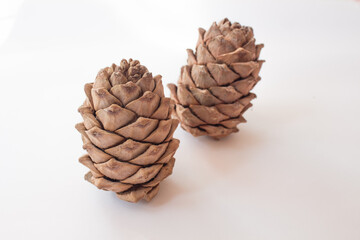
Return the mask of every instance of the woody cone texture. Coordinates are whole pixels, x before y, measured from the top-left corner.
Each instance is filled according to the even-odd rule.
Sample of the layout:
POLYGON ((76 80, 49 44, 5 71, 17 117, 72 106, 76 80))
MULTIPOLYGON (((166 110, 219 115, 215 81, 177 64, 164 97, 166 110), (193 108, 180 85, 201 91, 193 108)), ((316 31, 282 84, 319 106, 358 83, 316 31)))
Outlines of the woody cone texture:
POLYGON ((130 59, 129 61, 122 60, 119 67, 114 64, 99 71, 94 83, 85 84, 85 92, 87 97, 84 104, 78 109, 84 121, 76 125, 76 129, 82 134, 83 148, 88 152, 78 160, 91 170, 85 175, 85 179, 100 189, 115 192, 120 199, 131 202, 137 202, 142 199, 149 201, 157 194, 160 182, 171 174, 175 161, 173 157, 179 145, 179 140, 173 138, 173 134, 178 124, 178 120, 170 118, 172 109, 170 99, 165 97, 160 74, 154 77, 145 66, 140 65, 139 61, 130 59))
POLYGON ((196 53, 188 49, 188 57, 187 64, 181 68, 181 74, 177 86, 173 84, 169 84, 172 99, 176 102, 174 116, 181 121, 181 127, 195 136, 206 135, 218 139, 238 131, 236 125, 246 121, 243 116, 244 112, 252 106, 251 101, 257 96, 250 92, 260 79, 259 72, 264 60, 258 60, 263 44, 256 45, 252 28, 243 26, 236 22, 232 23, 227 19, 223 19, 218 25, 215 21, 207 31, 201 28, 199 30, 199 38, 196 47, 196 53))

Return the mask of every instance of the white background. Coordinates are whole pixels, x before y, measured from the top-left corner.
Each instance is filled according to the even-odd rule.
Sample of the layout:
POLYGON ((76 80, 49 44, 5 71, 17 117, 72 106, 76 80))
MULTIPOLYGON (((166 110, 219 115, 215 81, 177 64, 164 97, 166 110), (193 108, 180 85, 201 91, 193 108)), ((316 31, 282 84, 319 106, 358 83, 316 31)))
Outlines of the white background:
POLYGON ((348 0, 322 1, 117 1, 80 1, 1 0, 0 8, 0 239, 154 239, 230 239, 253 240, 360 240, 360 2, 348 0), (87 169, 76 160, 83 153, 80 135, 74 128, 75 123, 82 121, 76 110, 85 97, 82 85, 93 81, 99 69, 129 57, 138 59, 155 74, 162 74, 164 84, 177 81, 181 67, 186 61, 186 48, 192 48, 196 45, 198 27, 208 28, 213 21, 218 21, 225 17, 253 27, 258 43, 266 43, 260 58, 267 60, 261 72, 262 80, 253 91, 259 96, 254 102, 254 107, 245 114, 248 123, 240 125, 240 132, 220 141, 193 137, 179 127, 174 136, 181 140, 173 175, 161 184, 159 194, 149 203, 132 204, 118 200, 114 193, 100 191, 82 179, 87 169))

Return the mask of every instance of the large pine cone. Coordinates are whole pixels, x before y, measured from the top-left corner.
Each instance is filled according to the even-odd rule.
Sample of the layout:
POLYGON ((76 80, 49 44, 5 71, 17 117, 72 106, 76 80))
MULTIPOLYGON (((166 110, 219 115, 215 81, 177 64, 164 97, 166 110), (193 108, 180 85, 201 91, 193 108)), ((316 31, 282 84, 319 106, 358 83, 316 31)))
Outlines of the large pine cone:
POLYGON ((178 124, 178 120, 171 118, 171 110, 173 109, 170 98, 164 97, 164 92, 160 74, 154 77, 145 66, 140 65, 139 61, 130 59, 129 62, 122 60, 119 67, 114 64, 99 71, 94 83, 85 84, 86 101, 79 109, 84 121, 76 125, 76 129, 82 134, 83 148, 88 152, 78 160, 91 170, 85 175, 85 179, 92 183, 100 189, 116 192, 118 198, 131 202, 136 202, 142 199, 149 201, 157 194, 160 182, 172 173, 175 160, 173 156, 179 145, 179 140, 173 138, 173 134, 178 124))
POLYGON ((197 44, 195 55, 191 49, 187 49, 188 55, 187 65, 181 68, 181 74, 177 86, 173 84, 169 84, 172 99, 176 101, 174 116, 180 120, 182 128, 189 132, 195 136, 207 135, 217 139, 221 138, 238 131, 237 124, 247 121, 243 118, 243 113, 253 105, 249 102, 257 96, 249 91, 260 81, 259 72, 264 60, 258 60, 260 52, 264 45, 262 44, 256 45, 252 28, 243 26, 236 22, 232 24, 227 18, 218 23, 214 22, 208 31, 201 28, 199 30, 199 39, 197 44))

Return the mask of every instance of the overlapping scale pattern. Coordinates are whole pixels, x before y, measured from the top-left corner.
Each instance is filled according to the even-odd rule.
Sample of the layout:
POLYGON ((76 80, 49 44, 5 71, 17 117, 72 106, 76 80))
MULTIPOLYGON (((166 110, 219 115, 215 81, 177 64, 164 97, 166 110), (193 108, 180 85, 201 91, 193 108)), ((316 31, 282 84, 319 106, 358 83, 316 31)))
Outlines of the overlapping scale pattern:
POLYGON ((175 162, 174 155, 179 145, 179 140, 173 138, 173 134, 178 125, 178 120, 170 118, 174 105, 170 99, 165 97, 160 74, 154 77, 139 61, 130 59, 129 61, 122 60, 119 66, 114 64, 99 71, 94 83, 85 84, 86 101, 78 109, 84 121, 76 125, 76 129, 81 133, 84 149, 88 152, 78 160, 90 170, 84 178, 100 189, 115 192, 119 198, 131 202, 136 202, 142 199, 149 201, 156 195, 159 189, 159 183, 171 174, 175 162))
POLYGON ((182 67, 178 85, 170 84, 168 86, 171 92, 171 98, 176 102, 174 114, 175 118, 179 119, 182 127, 193 135, 198 136, 206 135, 218 139, 238 131, 237 126, 238 124, 246 121, 243 117, 244 112, 252 106, 251 101, 257 96, 250 92, 253 88, 260 80, 259 72, 264 61, 259 59, 260 52, 264 45, 255 43, 252 27, 241 26, 238 22, 231 23, 227 18, 218 23, 214 22, 207 32, 201 28, 199 30, 199 39, 197 44, 195 54, 192 49, 187 49, 188 55, 187 65, 182 67))

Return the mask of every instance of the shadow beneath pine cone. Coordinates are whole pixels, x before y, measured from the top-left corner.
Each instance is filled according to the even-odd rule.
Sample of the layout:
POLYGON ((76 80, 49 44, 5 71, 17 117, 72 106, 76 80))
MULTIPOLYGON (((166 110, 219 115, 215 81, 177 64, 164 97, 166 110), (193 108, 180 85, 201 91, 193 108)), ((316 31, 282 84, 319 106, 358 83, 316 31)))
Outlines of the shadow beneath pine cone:
POLYGON ((175 182, 173 179, 169 178, 160 183, 160 188, 158 194, 149 202, 142 201, 142 203, 148 205, 152 207, 159 207, 165 204, 167 204, 171 201, 177 196, 178 196, 183 193, 185 189, 180 185, 180 183, 175 182))
POLYGON ((255 149, 259 149, 260 145, 264 142, 264 136, 260 136, 258 132, 253 132, 249 130, 240 130, 238 133, 232 134, 220 140, 215 140, 211 138, 207 137, 203 137, 197 144, 201 150, 201 155, 203 155, 206 162, 206 164, 210 164, 213 168, 216 175, 225 175, 235 171, 237 167, 238 167, 250 158, 252 153, 255 149))

